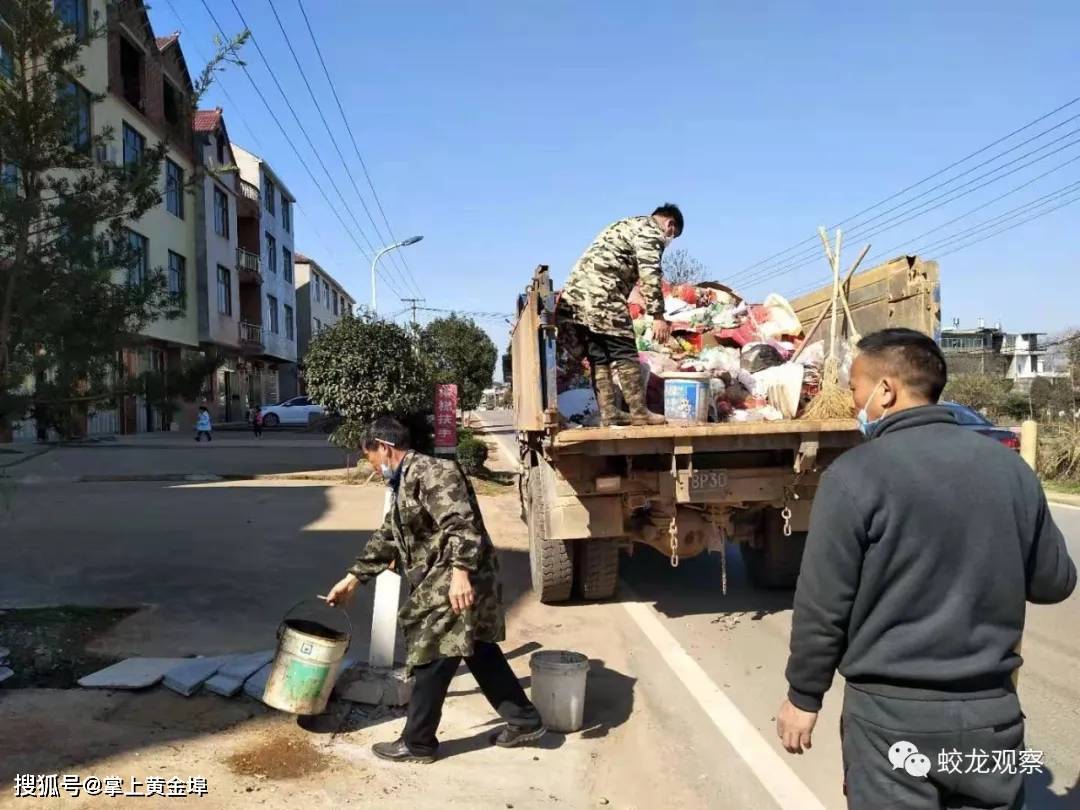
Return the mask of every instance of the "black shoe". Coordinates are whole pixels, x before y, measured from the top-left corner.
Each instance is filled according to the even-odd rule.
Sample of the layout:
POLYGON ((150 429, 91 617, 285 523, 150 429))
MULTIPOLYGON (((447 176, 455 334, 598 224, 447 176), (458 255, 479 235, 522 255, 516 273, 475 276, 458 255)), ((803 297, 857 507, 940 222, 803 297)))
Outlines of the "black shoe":
POLYGON ((505 727, 496 735, 491 738, 494 745, 505 748, 510 748, 522 746, 538 741, 547 733, 547 729, 542 723, 530 729, 518 728, 509 725, 505 727))
POLYGON ((376 757, 388 761, 421 764, 429 764, 435 762, 436 758, 434 754, 426 755, 420 755, 412 753, 404 741, 400 738, 392 742, 377 743, 372 746, 372 751, 376 757))

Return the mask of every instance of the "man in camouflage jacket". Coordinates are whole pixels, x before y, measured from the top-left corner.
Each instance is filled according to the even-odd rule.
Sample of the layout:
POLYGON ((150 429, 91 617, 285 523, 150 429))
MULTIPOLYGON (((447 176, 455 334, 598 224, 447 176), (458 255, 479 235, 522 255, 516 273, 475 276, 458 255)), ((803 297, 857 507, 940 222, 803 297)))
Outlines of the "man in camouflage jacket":
POLYGON ((497 643, 506 637, 495 550, 483 522, 474 491, 456 462, 432 458, 409 450, 408 430, 391 418, 381 418, 369 428, 363 446, 370 463, 384 474, 392 490, 392 504, 381 528, 374 533, 343 579, 331 590, 326 600, 334 605, 346 603, 360 585, 393 566, 409 582, 410 596, 398 616, 407 647, 407 665, 415 679, 405 730, 398 741, 374 745, 375 755, 392 761, 433 762, 438 746, 436 733, 446 692, 463 657, 490 703, 508 724, 493 742, 507 748, 538 740, 545 730, 537 711, 527 698, 497 643))
POLYGON ((603 230, 576 263, 562 292, 558 311, 562 346, 576 359, 588 358, 604 426, 632 424, 663 424, 663 418, 649 412, 646 406, 634 331, 628 305, 629 296, 639 283, 647 314, 653 318, 653 338, 663 344, 670 335, 670 327, 664 318, 661 260, 665 247, 683 231, 684 220, 681 211, 674 204, 664 204, 650 216, 637 216, 617 221, 603 230), (612 368, 617 373, 631 414, 621 413, 616 406, 612 368))

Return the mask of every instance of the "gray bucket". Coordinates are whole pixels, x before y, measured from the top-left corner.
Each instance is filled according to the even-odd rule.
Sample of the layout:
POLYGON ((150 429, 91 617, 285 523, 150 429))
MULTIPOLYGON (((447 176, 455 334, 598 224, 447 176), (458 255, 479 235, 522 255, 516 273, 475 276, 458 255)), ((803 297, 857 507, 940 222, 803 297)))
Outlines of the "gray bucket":
POLYGON ((341 611, 348 624, 348 630, 335 629, 312 619, 289 618, 291 614, 302 602, 289 609, 278 629, 278 647, 262 699, 265 704, 279 710, 299 715, 317 715, 324 711, 341 669, 345 654, 351 641, 352 625, 347 613, 341 611))
POLYGON ((586 683, 589 666, 588 658, 583 654, 571 651, 551 650, 534 653, 530 658, 531 680, 531 697, 545 724, 550 730, 564 733, 577 732, 583 726, 586 683))

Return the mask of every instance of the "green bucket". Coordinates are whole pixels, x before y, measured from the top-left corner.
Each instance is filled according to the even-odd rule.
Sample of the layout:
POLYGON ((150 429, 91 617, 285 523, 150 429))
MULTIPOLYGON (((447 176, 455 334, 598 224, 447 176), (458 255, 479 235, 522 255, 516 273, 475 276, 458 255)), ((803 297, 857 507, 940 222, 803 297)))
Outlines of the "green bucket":
MULTIPOLYGON (((300 715, 317 715, 324 711, 337 679, 352 636, 352 624, 346 612, 340 609, 349 629, 336 629, 314 619, 289 618, 299 605, 317 600, 305 600, 293 606, 286 614, 277 630, 278 646, 262 699, 265 704, 285 712, 300 715)), ((329 611, 333 609, 323 603, 318 602, 329 611)))

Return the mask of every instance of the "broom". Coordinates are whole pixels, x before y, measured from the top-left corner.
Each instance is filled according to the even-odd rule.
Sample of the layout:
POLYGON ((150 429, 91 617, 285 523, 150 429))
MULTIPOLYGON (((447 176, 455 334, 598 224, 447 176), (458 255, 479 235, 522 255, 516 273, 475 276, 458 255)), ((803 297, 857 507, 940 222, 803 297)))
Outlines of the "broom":
MULTIPOLYGON (((841 230, 837 229, 835 251, 831 250, 825 229, 819 226, 819 235, 823 243, 826 255, 831 267, 833 279, 833 291, 830 304, 831 312, 829 351, 823 365, 820 390, 810 402, 803 415, 803 419, 822 420, 851 418, 855 410, 854 402, 851 392, 841 386, 839 381, 838 330, 838 317, 843 293, 840 282, 840 253, 842 241, 841 230)), ((849 310, 844 296, 845 311, 849 310)))

